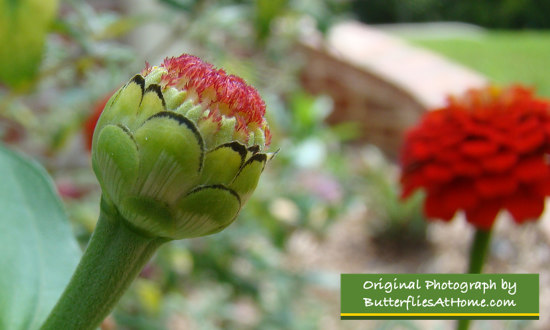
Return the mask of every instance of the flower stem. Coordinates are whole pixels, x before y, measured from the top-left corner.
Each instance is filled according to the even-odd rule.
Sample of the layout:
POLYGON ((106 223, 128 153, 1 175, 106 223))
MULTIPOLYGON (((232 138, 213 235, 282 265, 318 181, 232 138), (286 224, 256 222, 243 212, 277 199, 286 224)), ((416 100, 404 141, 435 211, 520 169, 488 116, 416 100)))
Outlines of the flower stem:
MULTIPOLYGON (((482 272, 483 266, 486 258, 492 231, 490 230, 483 230, 477 229, 472 243, 470 253, 469 268, 468 273, 474 274, 478 274, 482 272)), ((457 330, 466 330, 469 328, 470 320, 466 319, 458 320, 457 326, 457 330)))
POLYGON ((161 244, 168 240, 164 239, 145 236, 132 229, 120 215, 102 200, 100 217, 89 244, 67 287, 41 329, 95 329, 111 311, 117 302, 146 263, 161 244))
POLYGON ((491 236, 491 230, 483 230, 477 229, 472 244, 470 252, 470 261, 468 273, 477 274, 481 273, 486 257, 491 236))

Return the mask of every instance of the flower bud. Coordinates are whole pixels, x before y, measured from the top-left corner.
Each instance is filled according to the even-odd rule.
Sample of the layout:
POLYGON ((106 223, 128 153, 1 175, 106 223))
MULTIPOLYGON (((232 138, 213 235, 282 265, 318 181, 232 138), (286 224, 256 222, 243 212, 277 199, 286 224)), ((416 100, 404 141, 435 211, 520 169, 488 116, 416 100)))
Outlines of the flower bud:
POLYGON ((107 103, 95 129, 92 145, 92 165, 103 191, 104 200, 112 204, 130 225, 147 235, 176 239, 202 236, 220 231, 233 222, 241 208, 255 189, 266 162, 272 155, 264 152, 271 141, 265 117, 265 105, 256 90, 237 77, 218 69, 194 56, 183 55, 176 58, 168 58, 159 66, 147 67, 113 95, 107 103))

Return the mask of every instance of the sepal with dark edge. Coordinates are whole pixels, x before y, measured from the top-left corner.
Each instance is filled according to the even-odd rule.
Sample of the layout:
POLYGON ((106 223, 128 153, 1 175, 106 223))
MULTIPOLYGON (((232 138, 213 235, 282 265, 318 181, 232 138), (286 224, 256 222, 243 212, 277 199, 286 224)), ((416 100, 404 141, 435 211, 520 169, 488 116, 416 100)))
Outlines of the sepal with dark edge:
POLYGON ((221 145, 214 149, 206 153, 202 175, 200 181, 201 184, 228 184, 233 180, 245 161, 247 154, 247 150, 245 146, 237 141, 232 142, 221 145))
POLYGON ((136 195, 153 197, 158 200, 171 204, 187 191, 197 184, 202 169, 204 158, 204 145, 201 137, 193 123, 181 115, 166 111, 158 113, 152 116, 136 131, 134 136, 139 148, 140 167, 137 181, 133 190, 136 195))
POLYGON ((211 185, 207 186, 200 186, 193 190, 177 202, 177 216, 179 220, 178 238, 189 238, 207 235, 221 231, 232 223, 236 218, 240 210, 242 203, 241 199, 236 192, 222 185, 211 185))
POLYGON ((139 165, 139 159, 138 148, 133 137, 129 131, 114 125, 106 125, 98 135, 97 142, 97 150, 95 156, 92 160, 92 165, 95 173, 102 187, 104 187, 104 192, 112 201, 118 201, 120 196, 128 194, 137 177, 139 165))
MULTIPOLYGON (((143 95, 145 91, 145 79, 139 74, 133 77, 130 81, 111 97, 107 103, 96 125, 95 132, 100 132, 105 125, 114 123, 121 124, 127 127, 132 131, 135 127, 135 115, 142 100, 143 95)), ((96 149, 93 147, 96 142, 98 134, 94 134, 92 145, 92 150, 96 149)))
POLYGON ((248 199, 256 187, 267 160, 267 155, 262 153, 255 154, 246 161, 234 179, 228 187, 232 189, 240 195, 243 203, 245 203, 248 199))

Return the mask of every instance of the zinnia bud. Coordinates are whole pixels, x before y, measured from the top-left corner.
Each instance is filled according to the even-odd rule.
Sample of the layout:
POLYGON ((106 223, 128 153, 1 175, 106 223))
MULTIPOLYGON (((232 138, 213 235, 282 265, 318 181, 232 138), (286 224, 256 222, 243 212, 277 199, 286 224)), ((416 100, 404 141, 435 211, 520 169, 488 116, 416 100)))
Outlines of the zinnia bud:
POLYGON ((107 103, 95 129, 92 146, 92 164, 103 191, 104 200, 114 206, 121 216, 137 229, 148 235, 176 239, 208 235, 222 230, 234 221, 239 211, 255 189, 266 162, 272 155, 264 153, 271 139, 265 117, 265 105, 256 90, 237 77, 218 69, 194 56, 183 55, 176 58, 168 58, 159 66, 147 67, 113 95, 107 103))
POLYGON ((518 223, 538 218, 544 209, 544 198, 550 194, 550 101, 535 98, 531 90, 517 86, 502 89, 492 86, 479 90, 471 90, 460 98, 450 98, 446 107, 426 113, 419 124, 407 133, 402 154, 402 171, 403 197, 409 196, 415 189, 422 188, 426 191, 425 212, 428 217, 450 220, 457 210, 464 210, 468 221, 480 229, 487 230, 491 228, 500 209, 506 209, 518 223))

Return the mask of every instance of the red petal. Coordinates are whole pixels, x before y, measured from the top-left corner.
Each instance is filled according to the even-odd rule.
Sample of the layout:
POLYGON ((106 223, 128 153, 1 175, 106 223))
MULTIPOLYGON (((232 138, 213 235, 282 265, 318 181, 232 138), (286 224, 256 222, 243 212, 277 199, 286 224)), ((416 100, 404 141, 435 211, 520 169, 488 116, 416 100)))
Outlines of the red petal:
POLYGON ((498 175, 496 176, 492 176, 482 177, 478 179, 475 184, 476 189, 482 197, 489 198, 500 196, 504 196, 512 194, 518 188, 518 183, 513 175, 498 175))
POLYGON ((463 156, 455 149, 457 148, 447 148, 443 150, 436 156, 438 160, 444 163, 451 164, 451 165, 455 163, 456 162, 460 161, 463 156))
POLYGON ((533 193, 540 197, 550 196, 550 177, 548 177, 544 179, 531 184, 531 188, 533 193))
POLYGON ((424 176, 428 181, 437 183, 449 181, 453 177, 453 173, 450 168, 444 165, 431 163, 424 166, 423 173, 424 176))
POLYGON ((540 147, 544 142, 546 137, 542 129, 537 129, 531 131, 527 134, 519 136, 514 139, 513 145, 516 150, 521 153, 527 153, 536 149, 540 147))
POLYGON ((533 115, 535 114, 531 114, 528 118, 524 119, 522 122, 517 124, 515 128, 515 131, 521 134, 529 133, 538 128, 539 128, 540 124, 541 124, 539 120, 533 115))
POLYGON ((544 209, 544 198, 531 195, 519 192, 514 195, 506 199, 505 203, 505 207, 510 213, 518 224, 529 220, 535 220, 539 218, 542 213, 544 209))
POLYGON ((435 218, 442 219, 447 221, 452 219, 456 210, 451 209, 447 208, 443 202, 442 195, 432 192, 428 192, 424 202, 424 212, 427 217, 431 218, 435 218))
POLYGON ((474 192, 473 182, 468 181, 461 182, 454 182, 446 185, 444 191, 445 191, 444 198, 444 203, 446 208, 451 210, 468 209, 475 207, 478 203, 479 199, 474 192))
POLYGON ((407 150, 410 157, 416 161, 420 161, 425 160, 433 156, 433 154, 432 150, 427 142, 423 141, 414 141, 416 142, 412 142, 407 146, 407 150))
POLYGON ((497 152, 499 146, 492 141, 482 140, 474 140, 470 141, 466 141, 461 145, 460 149, 463 154, 467 156, 474 157, 476 158, 482 156, 486 156, 497 152))
POLYGON ((515 167, 515 175, 520 181, 525 182, 529 182, 543 179, 549 176, 550 172, 549 166, 547 165, 542 157, 531 157, 529 158, 525 158, 520 160, 519 164, 515 167))
POLYGON ((517 126, 519 114, 515 113, 506 113, 499 116, 493 116, 492 120, 491 124, 492 122, 493 127, 497 128, 498 129, 502 131, 500 132, 507 132, 511 129, 515 129, 517 126))
POLYGON ((455 132, 454 131, 451 135, 449 132, 442 132, 441 136, 437 138, 437 142, 444 148, 450 148, 456 145, 462 141, 463 141, 465 135, 455 132))
POLYGON ((490 141, 496 144, 500 143, 507 140, 505 136, 498 129, 492 125, 494 123, 490 122, 490 123, 470 123, 466 129, 470 138, 478 139, 476 141, 490 141))
POLYGON ((480 165, 473 161, 464 160, 460 160, 452 164, 453 169, 454 173, 458 175, 472 177, 480 175, 482 172, 481 166, 480 165))
POLYGON ((497 154, 483 158, 481 161, 481 163, 484 169, 491 172, 503 172, 509 169, 516 163, 517 159, 517 155, 511 152, 499 152, 497 154))
POLYGON ((546 121, 543 126, 544 131, 548 137, 549 135, 550 137, 550 121, 546 121))
POLYGON ((401 181, 403 189, 402 188, 401 198, 405 199, 409 197, 415 190, 421 187, 422 187, 423 182, 422 178, 419 177, 419 175, 408 175, 406 174, 402 176, 401 181))
POLYGON ((501 202, 498 200, 488 200, 490 201, 485 201, 477 206, 478 207, 471 209, 465 211, 466 215, 467 221, 473 224, 476 228, 484 230, 490 230, 501 208, 501 202))

